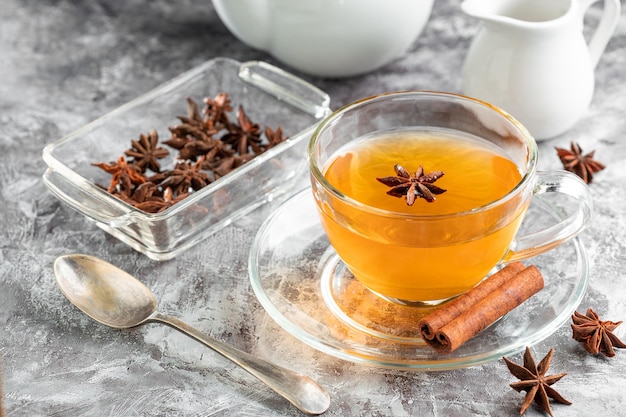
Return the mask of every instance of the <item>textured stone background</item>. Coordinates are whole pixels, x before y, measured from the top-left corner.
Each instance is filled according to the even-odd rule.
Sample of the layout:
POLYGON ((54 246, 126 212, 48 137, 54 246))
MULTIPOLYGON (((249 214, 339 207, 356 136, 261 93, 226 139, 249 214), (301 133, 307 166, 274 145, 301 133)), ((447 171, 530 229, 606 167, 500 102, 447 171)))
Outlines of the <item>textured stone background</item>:
MULTIPOLYGON (((515 415, 523 398, 507 386, 513 379, 500 361, 462 370, 425 373, 373 369, 338 360, 311 349, 277 327, 257 303, 248 283, 246 260, 250 243, 268 207, 248 220, 229 227, 173 261, 158 263, 129 249, 49 195, 40 178, 46 168, 40 153, 45 145, 189 68, 216 56, 228 56, 242 61, 259 59, 281 65, 270 56, 241 44, 222 25, 208 0, 149 1, 3 0, 0 9, 0 333, 5 402, 9 416, 297 416, 297 411, 245 373, 188 338, 164 326, 155 324, 128 331, 116 331, 96 324, 72 307, 55 287, 51 263, 61 254, 84 251, 114 262, 153 287, 163 309, 228 342, 313 376, 329 389, 333 402, 327 416, 492 416, 515 415), (273 342, 262 342, 270 335, 276 336, 273 342)), ((586 117, 569 133, 541 144, 540 169, 560 167, 552 149, 576 140, 608 166, 591 186, 596 205, 594 218, 581 238, 588 249, 591 267, 590 287, 580 309, 591 306, 608 319, 626 319, 625 273, 626 209, 626 21, 624 16, 598 67, 595 99, 586 117)), ((458 0, 437 0, 426 30, 404 58, 364 76, 333 81, 299 74, 331 94, 333 108, 361 97, 391 90, 420 89, 460 91, 459 72, 468 46, 477 29, 477 23, 461 14, 458 0)), ((565 325, 533 349, 541 357, 553 346, 557 351, 551 371, 570 373, 556 386, 574 405, 553 407, 556 416, 621 415, 626 401, 626 350, 610 360, 589 356, 570 337, 569 326, 565 325)), ((533 406, 526 415, 543 415, 533 406)), ((616 333, 626 340, 626 328, 616 333)), ((591 13, 589 20, 595 22, 598 11, 591 13)))

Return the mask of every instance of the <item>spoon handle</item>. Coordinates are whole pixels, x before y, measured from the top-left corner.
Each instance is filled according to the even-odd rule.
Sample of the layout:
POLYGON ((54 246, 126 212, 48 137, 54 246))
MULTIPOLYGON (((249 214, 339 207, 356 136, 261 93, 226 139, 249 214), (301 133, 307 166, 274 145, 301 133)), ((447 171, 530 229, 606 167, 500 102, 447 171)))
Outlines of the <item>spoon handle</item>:
POLYGON ((164 323, 186 334, 229 359, 263 382, 306 414, 317 415, 324 413, 328 409, 330 402, 330 397, 323 387, 309 377, 281 367, 251 355, 200 332, 191 326, 172 316, 155 311, 146 321, 156 321, 164 323))

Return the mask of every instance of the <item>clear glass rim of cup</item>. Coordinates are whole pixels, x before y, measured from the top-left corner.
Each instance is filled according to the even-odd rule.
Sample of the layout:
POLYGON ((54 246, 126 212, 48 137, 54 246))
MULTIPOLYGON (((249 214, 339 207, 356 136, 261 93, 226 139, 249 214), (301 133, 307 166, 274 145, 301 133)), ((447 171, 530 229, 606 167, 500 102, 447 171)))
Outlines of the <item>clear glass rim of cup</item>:
POLYGON ((478 99, 454 93, 423 90, 406 90, 379 94, 357 100, 338 109, 321 121, 310 138, 307 153, 309 162, 310 174, 334 197, 363 211, 382 216, 412 219, 434 219, 438 220, 476 214, 493 208, 505 203, 516 196, 520 191, 525 189, 529 182, 533 181, 536 177, 538 154, 538 148, 535 139, 523 125, 507 112, 494 105, 478 99), (464 211, 452 213, 433 215, 420 215, 391 211, 370 206, 348 196, 338 190, 326 179, 317 163, 316 152, 318 140, 323 133, 334 124, 346 113, 369 103, 396 97, 410 98, 411 96, 420 97, 427 97, 469 103, 495 113, 510 123, 519 133, 519 137, 523 138, 527 152, 527 159, 524 172, 519 182, 505 195, 489 203, 464 211))

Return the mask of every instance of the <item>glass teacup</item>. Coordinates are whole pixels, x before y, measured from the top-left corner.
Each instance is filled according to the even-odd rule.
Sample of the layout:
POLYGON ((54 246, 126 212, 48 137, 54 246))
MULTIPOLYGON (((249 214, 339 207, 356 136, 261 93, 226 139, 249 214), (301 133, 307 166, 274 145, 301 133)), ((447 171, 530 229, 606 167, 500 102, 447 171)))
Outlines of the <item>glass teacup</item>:
POLYGON ((588 187, 577 176, 565 171, 537 172, 537 144, 526 129, 506 112, 482 101, 449 93, 410 91, 384 94, 364 99, 339 109, 322 122, 313 135, 308 148, 312 189, 323 226, 331 244, 348 268, 365 287, 386 299, 403 304, 436 304, 454 297, 475 286, 495 268, 512 261, 526 259, 556 247, 579 233, 590 218, 592 202, 588 187), (515 236, 533 197, 545 193, 561 193, 572 199, 573 212, 548 227, 525 236, 515 236), (394 195, 389 185, 377 179, 388 175, 409 181, 406 176, 421 178, 420 185, 410 189, 399 187, 394 195))

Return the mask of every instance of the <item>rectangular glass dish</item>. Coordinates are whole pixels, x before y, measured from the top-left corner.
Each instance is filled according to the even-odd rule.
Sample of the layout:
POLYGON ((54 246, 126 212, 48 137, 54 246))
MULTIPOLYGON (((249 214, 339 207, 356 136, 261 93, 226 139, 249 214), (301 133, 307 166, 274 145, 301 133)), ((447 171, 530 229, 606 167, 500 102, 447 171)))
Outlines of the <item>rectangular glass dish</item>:
MULTIPOLYGON (((256 61, 242 63, 226 58, 216 58, 184 73, 138 98, 45 147, 42 157, 48 166, 43 178, 45 184, 56 197, 97 224, 101 228, 138 251, 155 260, 170 259, 268 201, 284 193, 292 193, 307 183, 306 146, 315 126, 330 112, 328 95, 310 84, 272 65, 256 61), (92 163, 116 161, 139 135, 156 129, 161 142, 172 136, 167 128, 178 123, 177 116, 186 114, 188 96, 200 104, 205 97, 214 97, 220 92, 228 93, 233 107, 243 106, 250 119, 262 126, 281 127, 288 139, 163 211, 153 214, 142 211, 108 193, 100 184, 108 184, 111 176, 92 163)), ((172 150, 169 156, 161 161, 162 166, 173 166, 178 152, 172 150)))

